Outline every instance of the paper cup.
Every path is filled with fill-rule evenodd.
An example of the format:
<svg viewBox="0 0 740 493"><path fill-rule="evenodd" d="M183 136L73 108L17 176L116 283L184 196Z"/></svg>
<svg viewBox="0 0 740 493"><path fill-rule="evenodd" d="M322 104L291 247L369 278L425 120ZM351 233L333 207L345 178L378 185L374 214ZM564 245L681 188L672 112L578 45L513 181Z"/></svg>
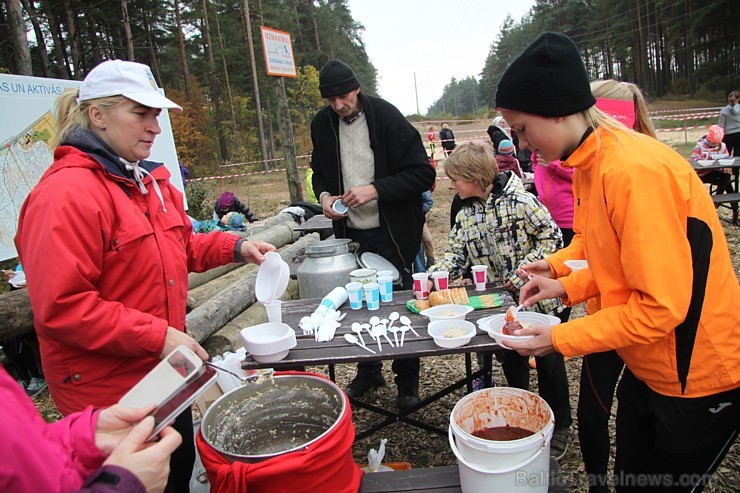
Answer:
<svg viewBox="0 0 740 493"><path fill-rule="evenodd" d="M362 308L362 298L363 300L362 291L362 284L358 282L351 282L345 285L345 289L347 290L350 307L353 310L357 310Z"/></svg>
<svg viewBox="0 0 740 493"><path fill-rule="evenodd" d="M267 314L268 321L273 322L282 323L282 301L278 299L267 303L263 303Z"/></svg>
<svg viewBox="0 0 740 493"><path fill-rule="evenodd" d="M331 207L333 211L339 214L346 214L348 211L348 206L344 204L342 200L341 199L337 199L332 205Z"/></svg>
<svg viewBox="0 0 740 493"><path fill-rule="evenodd" d="M380 306L380 298L379 283L368 283L363 285L364 296L368 310L378 310Z"/></svg>
<svg viewBox="0 0 740 493"><path fill-rule="evenodd" d="M380 301L385 302L389 302L393 300L393 283L392 276L379 276L378 279L379 288L380 296Z"/></svg>
<svg viewBox="0 0 740 493"><path fill-rule="evenodd" d="M413 288L414 294L417 299L426 299L429 294L427 283L428 285L428 273L416 273L412 275L413 281Z"/></svg>
<svg viewBox="0 0 740 493"><path fill-rule="evenodd" d="M475 284L475 291L483 291L486 289L487 275L488 266L482 265L475 265L471 268Z"/></svg>
<svg viewBox="0 0 740 493"><path fill-rule="evenodd" d="M449 285L449 271L435 271L432 275L433 283L434 281L435 290L439 291L448 289Z"/></svg>

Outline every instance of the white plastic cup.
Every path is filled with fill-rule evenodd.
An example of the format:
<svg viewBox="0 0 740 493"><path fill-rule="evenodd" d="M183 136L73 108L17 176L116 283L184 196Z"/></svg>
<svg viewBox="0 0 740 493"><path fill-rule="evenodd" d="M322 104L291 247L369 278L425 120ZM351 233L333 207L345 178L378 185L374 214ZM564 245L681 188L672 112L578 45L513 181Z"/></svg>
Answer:
<svg viewBox="0 0 740 493"><path fill-rule="evenodd" d="M378 283L367 283L363 285L364 296L368 310L378 310L380 306L380 288Z"/></svg>
<svg viewBox="0 0 740 493"><path fill-rule="evenodd" d="M475 285L475 291L483 291L486 289L487 275L488 266L484 265L475 265L471 268L473 276Z"/></svg>
<svg viewBox="0 0 740 493"><path fill-rule="evenodd" d="M393 300L393 283L392 276L379 276L378 279L380 298L380 302L389 302Z"/></svg>
<svg viewBox="0 0 740 493"><path fill-rule="evenodd" d="M267 313L267 317L269 322L273 322L282 323L282 301L278 299L263 304Z"/></svg>
<svg viewBox="0 0 740 493"><path fill-rule="evenodd" d="M352 310L357 310L362 308L362 298L363 300L362 291L362 284L358 282L351 282L345 285L345 289L347 290L349 303Z"/></svg>
<svg viewBox="0 0 740 493"><path fill-rule="evenodd" d="M432 277L434 284L435 290L439 291L448 289L449 285L449 272L440 270L441 271L436 271L432 273Z"/></svg>
<svg viewBox="0 0 740 493"><path fill-rule="evenodd" d="M339 214L346 214L348 211L348 206L344 204L342 200L341 199L337 199L332 205L331 207L333 211Z"/></svg>
<svg viewBox="0 0 740 493"><path fill-rule="evenodd" d="M413 281L413 286L414 296L418 299L425 299L429 296L428 285L428 273L424 272L422 273L416 273L412 275Z"/></svg>

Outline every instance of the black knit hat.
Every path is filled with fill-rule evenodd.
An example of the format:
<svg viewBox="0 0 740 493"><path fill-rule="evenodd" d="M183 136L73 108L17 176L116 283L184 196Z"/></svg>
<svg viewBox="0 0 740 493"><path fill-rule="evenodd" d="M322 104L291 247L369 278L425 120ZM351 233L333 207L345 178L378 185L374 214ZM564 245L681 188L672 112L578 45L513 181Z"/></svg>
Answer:
<svg viewBox="0 0 740 493"><path fill-rule="evenodd" d="M512 110L548 117L565 116L581 112L594 105L596 101L591 92L589 81L582 59L576 46L571 39L560 33L544 32L518 56L507 69L498 84L496 95L496 108Z"/></svg>
<svg viewBox="0 0 740 493"><path fill-rule="evenodd" d="M319 87L322 98L328 98L345 94L359 87L360 83L353 71L347 64L339 60L333 59L327 62L320 72L319 77Z"/></svg>

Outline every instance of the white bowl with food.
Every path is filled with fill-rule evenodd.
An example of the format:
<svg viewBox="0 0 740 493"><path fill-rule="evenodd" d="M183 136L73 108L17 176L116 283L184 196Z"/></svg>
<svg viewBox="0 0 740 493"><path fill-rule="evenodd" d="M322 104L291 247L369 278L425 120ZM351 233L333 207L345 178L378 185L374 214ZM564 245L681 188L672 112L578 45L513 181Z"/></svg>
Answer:
<svg viewBox="0 0 740 493"><path fill-rule="evenodd" d="M533 312L518 312L515 317L515 321L519 323L522 327L507 326L506 314L499 314L488 317L484 320L479 321L481 329L485 331L502 347L506 349L510 349L505 342L514 341L526 342L535 338L531 335L525 336L518 336L511 334L511 331L520 328L526 328L538 326L553 326L560 323L560 319L554 316Z"/></svg>
<svg viewBox="0 0 740 493"><path fill-rule="evenodd" d="M288 324L273 322L269 322L244 328L240 332L245 348L251 355L254 360L260 363L270 363L282 360L288 355L290 349L296 346L297 343L294 330Z"/></svg>
<svg viewBox="0 0 740 493"><path fill-rule="evenodd" d="M720 165L727 166L733 165L735 161L735 157L731 158L726 158L718 159L718 162Z"/></svg>
<svg viewBox="0 0 740 493"><path fill-rule="evenodd" d="M473 311L473 307L466 305L448 304L444 304L431 307L420 312L420 315L428 317L430 322L453 320L465 320L467 314Z"/></svg>
<svg viewBox="0 0 740 493"><path fill-rule="evenodd" d="M708 159L710 160L697 160L696 162L699 166L704 167L710 166L713 165L715 161L712 159Z"/></svg>
<svg viewBox="0 0 740 493"><path fill-rule="evenodd" d="M588 267L588 263L587 260L567 260L563 262L566 266L570 268L572 272L573 272L584 269Z"/></svg>
<svg viewBox="0 0 740 493"><path fill-rule="evenodd" d="M429 334L437 345L444 348L454 348L462 346L469 343L476 333L476 328L474 323L463 320L456 319L452 320L443 320L430 322L427 329Z"/></svg>

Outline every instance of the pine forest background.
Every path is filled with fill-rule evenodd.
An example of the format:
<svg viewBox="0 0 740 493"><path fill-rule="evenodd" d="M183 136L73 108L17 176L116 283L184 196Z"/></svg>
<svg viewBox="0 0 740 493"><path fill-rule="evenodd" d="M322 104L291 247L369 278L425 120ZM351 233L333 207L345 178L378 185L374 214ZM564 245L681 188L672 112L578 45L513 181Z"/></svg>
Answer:
<svg viewBox="0 0 740 493"><path fill-rule="evenodd" d="M271 168L271 162L261 162L254 83L248 40L251 30L266 145L266 159L282 157L275 78L266 75L258 26L262 25L291 33L298 77L285 79L298 156L311 152L309 124L316 111L324 105L318 90L318 71L329 58L339 58L352 65L366 94L377 95L377 72L365 50L361 20L353 19L346 0L125 0L103 1L54 0L2 0L0 11L0 72L67 79L82 79L98 62L116 58L134 60L149 65L166 94L186 108L184 112L171 114L178 154L194 178L224 173L223 163L258 162L250 167L258 170ZM667 96L701 97L721 101L729 90L739 88L738 2L727 0L540 0L520 21L507 16L500 32L491 31L491 39L472 41L490 43L489 55L481 63L480 77L453 78L425 115L408 115L413 122L429 118L471 118L492 116L497 82L512 59L543 30L567 33L578 44L592 78L613 78L637 83L652 98Z"/></svg>

